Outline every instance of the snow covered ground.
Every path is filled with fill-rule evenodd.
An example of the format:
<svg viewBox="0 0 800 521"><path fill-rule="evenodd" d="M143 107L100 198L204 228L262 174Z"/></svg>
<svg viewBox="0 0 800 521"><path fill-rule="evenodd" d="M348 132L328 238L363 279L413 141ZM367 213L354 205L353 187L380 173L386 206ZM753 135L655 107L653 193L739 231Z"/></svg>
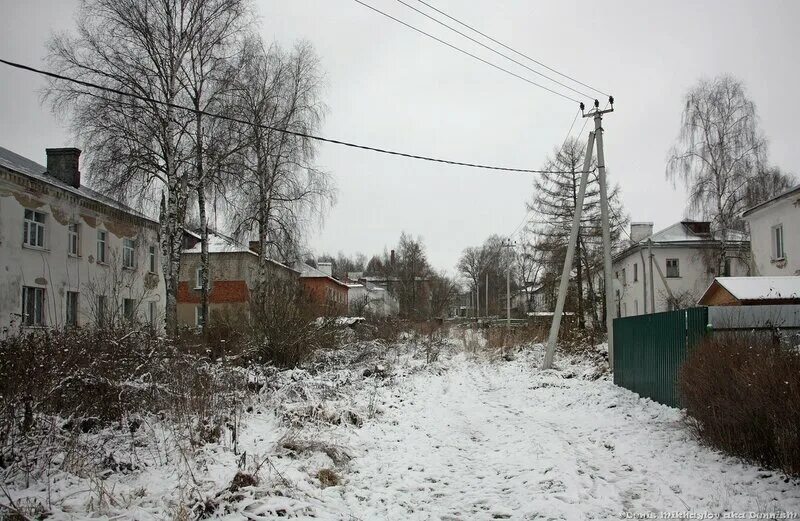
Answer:
<svg viewBox="0 0 800 521"><path fill-rule="evenodd" d="M737 461L700 445L690 434L680 412L643 399L612 384L591 361L559 358L556 370L538 371L541 345L519 350L512 361L465 352L461 344L451 341L436 352L408 343L389 349L376 344L344 363L333 356L314 368L277 373L238 431L236 455L231 443L207 445L182 458L164 452L171 465L155 465L140 472L109 474L101 484L62 475L45 489L14 490L17 501L35 494L55 495L55 518L81 517L155 519L206 517L235 520L296 519L347 520L617 519L629 515L666 511L705 513L740 512L800 512L800 482ZM258 475L257 486L229 487L238 469ZM319 470L330 469L340 484L323 488ZM182 460L191 472L180 470Z"/></svg>

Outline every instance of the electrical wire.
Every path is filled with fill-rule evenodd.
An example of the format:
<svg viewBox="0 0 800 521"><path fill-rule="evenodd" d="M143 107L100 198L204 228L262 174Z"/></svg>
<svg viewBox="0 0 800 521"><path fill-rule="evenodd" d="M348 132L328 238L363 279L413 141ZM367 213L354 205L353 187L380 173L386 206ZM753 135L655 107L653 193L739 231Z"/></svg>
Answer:
<svg viewBox="0 0 800 521"><path fill-rule="evenodd" d="M529 56L499 41L485 33L466 23L457 19L432 5L422 0L417 1L453 21L469 29L506 49L535 63L543 67L552 72L570 80L580 85L607 97L609 94L584 83L572 77L560 72Z"/></svg>
<svg viewBox="0 0 800 521"><path fill-rule="evenodd" d="M524 68L573 92L590 100L594 99L594 96L580 91L558 80L544 74L507 55L451 26L443 22L419 9L407 3L403 0L396 0L396 1L435 22L466 38L471 41L504 58Z"/></svg>
<svg viewBox="0 0 800 521"><path fill-rule="evenodd" d="M541 174L556 174L565 172L531 169L515 168L450 160L403 152L334 139L253 122L242 119L152 98L150 97L105 86L40 69L0 58L0 62L11 67L31 72L48 77L77 84L88 88L100 90L150 103L220 119L313 140L384 154L443 164L496 171Z"/></svg>
<svg viewBox="0 0 800 521"><path fill-rule="evenodd" d="M576 103L580 103L579 100L540 84L493 63L437 37L372 6L360 0L353 0L357 3L377 13L438 42L457 51L483 63L521 80Z"/></svg>

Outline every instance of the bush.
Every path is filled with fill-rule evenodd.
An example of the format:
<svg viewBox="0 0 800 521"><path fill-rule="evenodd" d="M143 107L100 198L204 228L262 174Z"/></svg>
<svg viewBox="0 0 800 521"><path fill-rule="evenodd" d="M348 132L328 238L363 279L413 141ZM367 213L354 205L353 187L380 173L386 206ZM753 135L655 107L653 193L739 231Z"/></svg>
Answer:
<svg viewBox="0 0 800 521"><path fill-rule="evenodd" d="M766 466L780 469L791 475L800 475L800 352L752 334L737 333L726 335L716 334L705 341L690 353L679 374L679 390L693 427L701 439L713 446L731 454Z"/></svg>

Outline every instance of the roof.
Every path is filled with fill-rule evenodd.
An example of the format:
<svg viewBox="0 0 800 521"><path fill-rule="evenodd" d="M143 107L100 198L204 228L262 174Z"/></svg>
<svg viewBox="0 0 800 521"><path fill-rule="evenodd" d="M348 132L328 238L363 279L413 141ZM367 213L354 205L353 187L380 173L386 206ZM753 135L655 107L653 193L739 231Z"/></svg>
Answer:
<svg viewBox="0 0 800 521"><path fill-rule="evenodd" d="M742 217L746 217L754 213L773 205L781 200L788 198L796 194L800 196L800 184L799 184L782 192L768 200L749 208L743 212Z"/></svg>
<svg viewBox="0 0 800 521"><path fill-rule="evenodd" d="M302 261L296 261L294 268L296 271L300 272L300 278L327 278L340 285L348 288L347 284L313 267Z"/></svg>
<svg viewBox="0 0 800 521"><path fill-rule="evenodd" d="M250 254L257 257L258 254L245 245L232 238L213 230L209 230L208 237L208 254L239 253ZM182 250L182 254L201 254L201 242L199 242L191 248ZM298 271L293 268L288 266L273 259L269 258L267 260L271 263L292 271ZM201 240L200 235L193 231L185 229L185 232Z"/></svg>
<svg viewBox="0 0 800 521"><path fill-rule="evenodd" d="M121 202L100 193L84 185L76 188L48 174L46 167L0 146L0 166L4 167L19 174L48 184L62 190L109 207L149 221L158 224L155 220Z"/></svg>
<svg viewBox="0 0 800 521"><path fill-rule="evenodd" d="M708 224L700 221L684 220L673 224L637 242L629 241L628 245L620 252L614 256L613 260L616 261L626 256L639 247L646 245L651 241L654 246L691 247L695 247L717 243L721 241L721 232L717 231L712 233L699 233L692 230L693 225L701 225ZM745 243L749 240L745 233L734 230L726 230L726 242Z"/></svg>
<svg viewBox="0 0 800 521"><path fill-rule="evenodd" d="M787 301L800 300L800 276L761 276L759 277L717 277L704 293L699 302L703 303L714 292L721 288L728 292L731 296L741 303L746 303L770 301Z"/></svg>

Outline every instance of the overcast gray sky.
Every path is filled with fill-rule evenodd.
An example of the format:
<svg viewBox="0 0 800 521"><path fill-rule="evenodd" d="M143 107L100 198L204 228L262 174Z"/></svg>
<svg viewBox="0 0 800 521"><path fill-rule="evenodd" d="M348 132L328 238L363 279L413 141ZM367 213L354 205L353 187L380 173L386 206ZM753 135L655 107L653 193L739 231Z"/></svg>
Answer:
<svg viewBox="0 0 800 521"><path fill-rule="evenodd" d="M800 72L796 65L800 40L796 28L800 1L625 1L429 0L432 4L556 69L614 95L616 112L604 119L606 159L612 181L621 185L625 207L634 221L654 221L658 229L683 217L685 204L683 187L673 188L663 175L667 153L678 133L682 96L697 79L729 72L744 81L758 108L762 126L771 143L771 162L797 174L792 154L800 108L796 93ZM325 100L330 110L322 131L325 136L426 155L536 169L564 138L577 108L575 104L475 61L386 19L351 0L255 0L263 36L289 46L297 39L309 39L319 53L327 82ZM479 244L490 234L510 234L525 216L525 203L533 195L531 174L497 173L433 164L324 145L319 152L320 166L333 174L338 190L338 202L308 241L315 252L375 253L395 244L402 230L423 237L433 266L451 271L464 247ZM0 145L43 163L45 147L75 145L65 127L38 101L43 79L0 65ZM0 0L3 16L0 55L11 60L42 66L46 39L52 32L72 29L77 0ZM426 19L393 0L365 0L375 6L499 64L501 59ZM533 75L512 64L502 65L535 79Z"/></svg>

